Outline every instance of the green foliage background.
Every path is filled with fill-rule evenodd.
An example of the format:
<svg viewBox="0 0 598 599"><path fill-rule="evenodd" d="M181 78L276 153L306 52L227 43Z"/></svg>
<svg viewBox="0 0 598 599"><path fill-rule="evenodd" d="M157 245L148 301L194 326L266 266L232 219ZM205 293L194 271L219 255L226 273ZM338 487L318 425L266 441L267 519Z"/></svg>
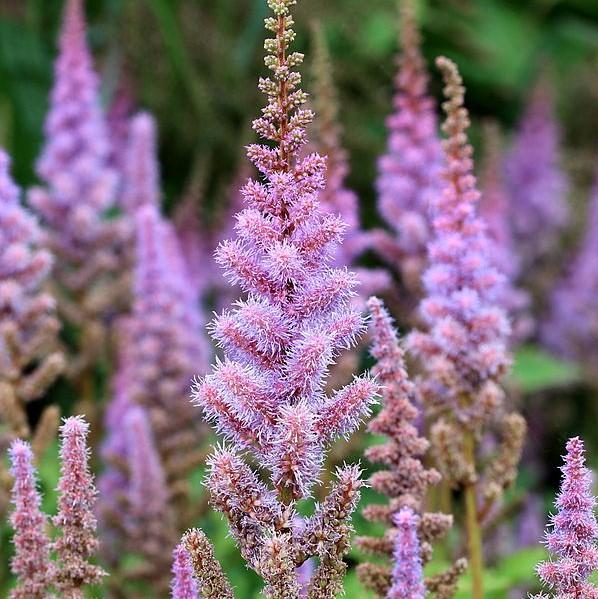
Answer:
<svg viewBox="0 0 598 599"><path fill-rule="evenodd" d="M166 206L171 209L197 161L207 166L206 196L210 203L221 202L242 160L242 146L253 138L249 126L262 104L255 85L262 68L264 0L88 0L90 39L104 82L104 94L107 104L123 74L139 105L156 113L160 128L160 150ZM486 116L496 117L507 131L512 130L527 92L541 65L548 65L555 82L559 116L565 130L564 161L575 183L571 199L578 215L569 242L574 244L598 150L598 2L591 0L420 0L419 7L427 59L444 53L458 62L468 89L467 102L474 120L473 139L476 143L478 123ZM346 143L353 167L349 182L360 194L364 223L376 223L373 186L376 158L385 147L384 119L389 111L397 45L397 4L395 0L301 0L296 11L298 46L307 53L306 87L309 92L309 24L316 19L322 23L333 58ZM62 2L58 0L0 0L0 143L13 155L15 176L23 187L34 182L33 165L39 152ZM598 441L592 424L597 416L598 393L585 383L578 367L557 361L531 345L518 352L511 384L531 425L530 442L545 469L541 472L523 472L515 494L538 490L549 500L557 483L559 454L568 435L583 434L598 458ZM533 580L533 566L544 554L540 546L506 558L487 571L487 598L507 598L507 589ZM219 516L212 516L202 524L217 544L217 552L238 586L239 597L255 597L257 582L240 562ZM55 447L46 455L41 474L50 512L57 472ZM367 597L351 570L346 581L348 597ZM65 407L73 402L67 390L56 391ZM360 532L373 532L359 516L355 521ZM439 81L433 73L432 90L438 97ZM438 568L445 557L440 554L431 567ZM5 554L0 561L0 578L6 567ZM459 597L468 597L466 578ZM353 451L358 459L362 446Z"/></svg>

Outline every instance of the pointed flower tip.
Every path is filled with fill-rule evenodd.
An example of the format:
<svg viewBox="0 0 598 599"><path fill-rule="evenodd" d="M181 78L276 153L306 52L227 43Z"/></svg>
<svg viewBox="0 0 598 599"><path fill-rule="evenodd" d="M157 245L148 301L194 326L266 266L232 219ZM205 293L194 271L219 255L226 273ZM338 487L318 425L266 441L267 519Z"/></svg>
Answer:
<svg viewBox="0 0 598 599"><path fill-rule="evenodd" d="M89 428L89 424L82 415L78 415L69 417L63 419L63 423L60 428L61 434L64 436L73 435L71 434L87 435Z"/></svg>

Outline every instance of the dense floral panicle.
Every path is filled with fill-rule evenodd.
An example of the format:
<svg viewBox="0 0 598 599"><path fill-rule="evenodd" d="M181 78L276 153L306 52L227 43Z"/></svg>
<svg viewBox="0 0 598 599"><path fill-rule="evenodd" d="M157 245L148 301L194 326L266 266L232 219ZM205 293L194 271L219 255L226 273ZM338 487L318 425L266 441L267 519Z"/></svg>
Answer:
<svg viewBox="0 0 598 599"><path fill-rule="evenodd" d="M598 268L595 263L598 250L598 168L589 204L585 237L573 262L570 266L569 271L553 292L551 314L541 331L544 342L554 351L565 357L578 360L586 366L590 374L598 364L598 346L596 342L598 331Z"/></svg>
<svg viewBox="0 0 598 599"><path fill-rule="evenodd" d="M567 177L559 165L559 130L552 113L551 91L546 78L542 76L535 86L531 94L512 147L505 161L505 172L508 191L510 195L512 215L511 220L517 253L523 261L522 268L527 269L536 261L553 248L558 238L559 233L568 222L568 208L566 199L568 187Z"/></svg>
<svg viewBox="0 0 598 599"><path fill-rule="evenodd" d="M503 289L503 277L492 264L491 249L484 222L476 215L476 205L480 197L473 174L472 149L467 140L466 132L469 122L467 110L463 107L464 89L455 64L445 58L438 58L437 63L444 76L447 101L443 105L447 115L443 128L447 135L444 145L446 167L443 172L444 188L432 201L433 237L429 244L429 266L424 276L426 296L420 305L420 313L429 331L412 333L409 338L410 347L422 360L426 368L428 385L434 390L430 393L443 407L452 409L458 418L468 426L475 427L493 413L502 396L495 382L505 371L510 360L505 345L511 328L503 310L497 303Z"/></svg>
<svg viewBox="0 0 598 599"><path fill-rule="evenodd" d="M372 343L371 354L377 361L372 370L382 386L383 407L380 412L369 424L370 432L386 437L386 443L372 446L366 450L366 458L387 468L373 474L370 483L375 490L389 497L390 501L387 505L377 504L365 506L363 513L366 519L381 522L389 528L383 537L357 537L356 544L362 551L391 557L395 548L394 540L399 532L396 528L395 515L404 508L422 516L416 521L421 541L419 545L420 559L425 562L432 557L432 543L444 535L452 524L452 517L439 513L423 513L428 487L441 481L437 470L425 468L422 460L428 448L428 442L420 436L417 427L420 414L416 404L416 388L409 378L406 370L404 353L391 319L383 304L378 298L373 297L367 302L372 319ZM358 569L359 578L366 587L377 592L380 587L380 578L384 573L384 580L391 580L391 567L364 563Z"/></svg>
<svg viewBox="0 0 598 599"><path fill-rule="evenodd" d="M197 584L193 576L193 571L190 558L186 548L181 543L175 549L173 553L173 563L172 570L173 576L171 588L171 599L199 599Z"/></svg>
<svg viewBox="0 0 598 599"><path fill-rule="evenodd" d="M11 473L14 478L12 493L12 501L14 508L10 518L10 522L14 530L13 543L16 550L11 562L11 571L17 576L17 583L10 595L11 599L43 599L48 596L48 587L53 578L53 570L50 559L50 542L46 529L47 522L45 516L41 511L41 497L36 487L37 481L33 461L33 454L29 444L20 440L14 440L9 449Z"/></svg>
<svg viewBox="0 0 598 599"><path fill-rule="evenodd" d="M414 14L414 1L407 0L402 3L401 53L398 58L399 69L395 81L396 93L392 103L394 111L387 119L388 136L387 152L379 159L377 185L379 211L393 232L393 236L379 231L374 233L374 241L380 254L401 273L409 288L417 291L420 285L419 280L426 261L426 246L431 234L429 212L431 199L440 193L441 185L440 171L442 164L442 154L438 134L434 102L427 94L428 73L421 52L421 41Z"/></svg>
<svg viewBox="0 0 598 599"><path fill-rule="evenodd" d="M480 203L480 216L485 220L491 247L491 255L494 267L505 276L505 284L499 302L512 320L512 343L520 343L533 331L534 325L529 310L530 299L528 293L517 287L521 269L520 259L516 253L511 222L512 218L510 201L501 171L502 153L500 131L497 122L489 121L484 125L484 157L482 171L483 192Z"/></svg>
<svg viewBox="0 0 598 599"><path fill-rule="evenodd" d="M0 412L0 418L9 425L10 433L19 436L29 436L29 430L23 404L42 395L65 366L60 354L55 352L59 323L56 317L54 299L43 290L52 262L50 254L39 248L40 236L37 222L19 203L19 190L12 180L9 172L10 162L7 154L0 148L0 383L3 387L2 395L11 398L11 414L6 413L9 408L6 404Z"/></svg>
<svg viewBox="0 0 598 599"><path fill-rule="evenodd" d="M45 187L31 189L29 201L43 220L48 244L57 257L55 272L62 285L69 291L78 296L93 289L99 294L99 278L114 274L122 265L122 255L127 236L126 226L121 219L105 220L105 214L114 204L118 178L115 170L109 165L110 145L104 117L100 106L98 80L86 42L82 0L67 0L59 46L59 54L55 64L55 80L45 125L46 141L37 165L37 172ZM96 296L82 299L83 308L88 311L115 310L113 305L108 306ZM108 288L102 285L102 294Z"/></svg>
<svg viewBox="0 0 598 599"><path fill-rule="evenodd" d="M314 121L314 148L327 159L326 184L319 196L322 210L333 215L339 215L348 227L346 236L336 250L335 264L339 266L351 266L359 255L370 246L370 237L360 229L359 201L356 193L347 188L346 179L349 169L347 153L342 145L338 111L338 100L333 79L332 65L322 28L318 23L314 28L313 36L314 56L313 75L314 83L313 106L317 115ZM371 293L385 289L390 285L390 279L382 269L357 268L360 283L359 294L366 297Z"/></svg>
<svg viewBox="0 0 598 599"><path fill-rule="evenodd" d="M595 514L596 500L592 492L592 473L585 465L585 452L584 443L578 436L567 441L564 465L560 468L563 474L560 491L555 503L558 512L551 518L551 528L546 537L546 544L549 551L557 560L542 562L538 567L539 578L555 592L555 596L576 599L590 599L598 597L598 588L588 581L591 574L598 569L598 525Z"/></svg>
<svg viewBox="0 0 598 599"><path fill-rule="evenodd" d="M338 217L320 210L318 196L325 184L325 160L317 154L300 152L307 142L305 127L312 119L312 113L302 108L307 95L299 89L300 75L292 69L303 60L303 55L287 51L294 37L289 9L296 0L267 0L274 16L266 19L266 27L276 35L265 42L266 64L274 76L261 79L259 85L269 102L252 126L271 145L249 145L248 156L264 178L260 181L250 179L242 190L247 207L237 215L237 239L220 244L216 256L230 281L238 284L247 296L215 319L210 332L225 353L211 373L196 384L193 398L233 448L218 450L210 461L208 484L213 502L225 515L246 562L265 580L265 597L298 597L297 568L307 559L318 554L321 562L310 584L308 595L314 599L332 598L342 585L350 528L349 519L360 493L359 469L348 467L339 472L339 480L305 527L296 526L295 502L309 496L318 480L326 449L336 437L350 435L370 409L378 386L369 377L359 377L334 393L324 388L329 368L342 350L352 347L364 329L364 318L350 307L356 282L353 273L333 266L335 245L341 240L345 227ZM262 481L238 454L248 449L269 474L269 485Z"/></svg>
<svg viewBox="0 0 598 599"><path fill-rule="evenodd" d="M397 532L395 543L392 585L387 595L388 599L424 599L426 592L423 577L423 570L417 528L418 528L419 518L415 512L409 508L405 507L395 515L393 519Z"/></svg>
<svg viewBox="0 0 598 599"><path fill-rule="evenodd" d="M81 416L66 418L60 429L61 441L60 453L61 463L61 475L58 485L58 512L52 521L61 533L52 546L57 556L57 565L56 586L62 597L75 599L83 598L83 586L99 583L106 574L101 568L92 564L88 561L95 553L98 547L98 541L96 537L97 522L94 513L97 494L89 467L89 452L87 441L89 426Z"/></svg>
<svg viewBox="0 0 598 599"><path fill-rule="evenodd" d="M146 112L140 112L131 119L123 175L123 187L121 201L123 207L131 217L135 215L138 208L145 205L159 205L160 199L159 169L157 155L157 143L156 122L152 115Z"/></svg>

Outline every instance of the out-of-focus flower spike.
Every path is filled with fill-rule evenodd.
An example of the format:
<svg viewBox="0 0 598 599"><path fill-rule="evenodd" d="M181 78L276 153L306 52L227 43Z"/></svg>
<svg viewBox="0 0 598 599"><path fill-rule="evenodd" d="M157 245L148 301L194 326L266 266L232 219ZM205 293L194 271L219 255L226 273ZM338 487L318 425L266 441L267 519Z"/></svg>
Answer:
<svg viewBox="0 0 598 599"><path fill-rule="evenodd" d="M171 599L200 599L196 582L193 576L193 571L190 558L186 548L180 543L175 549L173 553L173 566L172 568L173 578L171 586Z"/></svg>
<svg viewBox="0 0 598 599"><path fill-rule="evenodd" d="M49 596L49 588L54 578L54 569L50 557L50 540L46 531L47 523L46 517L41 511L41 498L37 488L37 479L33 461L33 454L29 444L20 440L14 440L9 449L9 456L11 464L10 471L14 479L12 491L12 501L14 509L9 520L14 530L13 541L15 552L11 562L11 570L17 578L17 582L10 594L10 599L44 599Z"/></svg>

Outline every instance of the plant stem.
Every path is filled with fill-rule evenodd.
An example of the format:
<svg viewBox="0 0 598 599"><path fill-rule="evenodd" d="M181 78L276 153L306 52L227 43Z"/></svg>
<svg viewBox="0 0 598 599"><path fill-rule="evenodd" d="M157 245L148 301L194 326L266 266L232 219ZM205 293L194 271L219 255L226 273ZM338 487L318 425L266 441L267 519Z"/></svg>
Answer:
<svg viewBox="0 0 598 599"><path fill-rule="evenodd" d="M475 476L472 476L470 481L465 485L464 492L466 519L466 525L470 568L472 576L472 599L484 599L483 586L483 560L481 532L477 516L477 504ZM469 432L465 435L464 442L465 458L472 467L472 474L475 474L475 441L473 433Z"/></svg>

